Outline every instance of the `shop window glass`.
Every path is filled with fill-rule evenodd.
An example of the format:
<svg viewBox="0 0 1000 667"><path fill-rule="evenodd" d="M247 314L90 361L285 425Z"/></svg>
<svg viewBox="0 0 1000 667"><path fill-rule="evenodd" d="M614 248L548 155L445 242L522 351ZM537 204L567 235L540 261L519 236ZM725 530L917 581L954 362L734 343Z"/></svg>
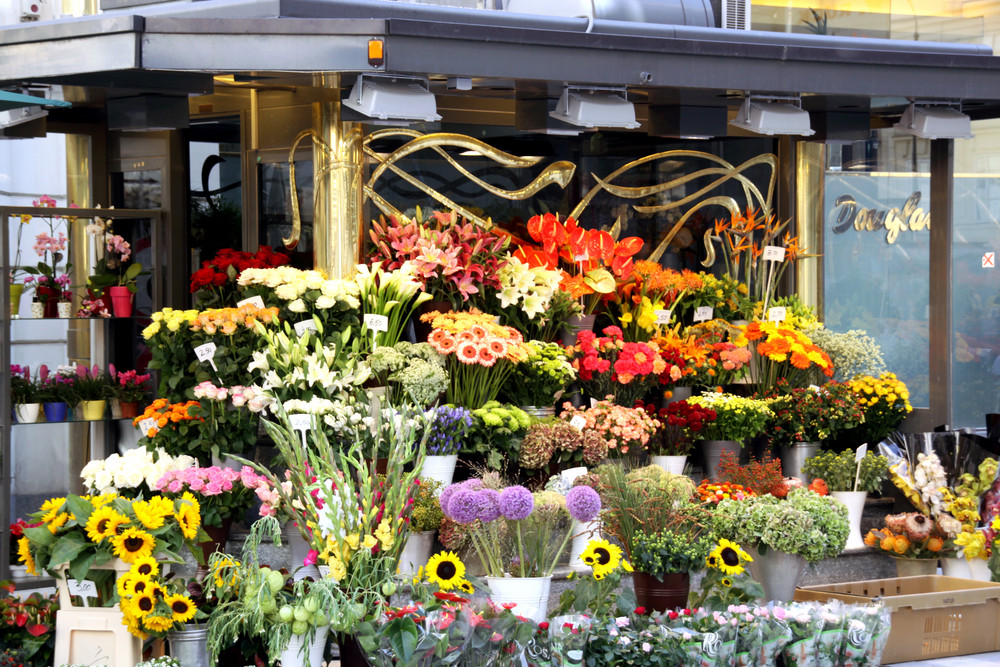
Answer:
<svg viewBox="0 0 1000 667"><path fill-rule="evenodd" d="M884 130L870 141L828 146L823 198L825 220L823 256L824 284L824 324L833 331L864 330L879 343L888 368L908 385L913 407L929 407L929 211L930 207L929 142Z"/></svg>

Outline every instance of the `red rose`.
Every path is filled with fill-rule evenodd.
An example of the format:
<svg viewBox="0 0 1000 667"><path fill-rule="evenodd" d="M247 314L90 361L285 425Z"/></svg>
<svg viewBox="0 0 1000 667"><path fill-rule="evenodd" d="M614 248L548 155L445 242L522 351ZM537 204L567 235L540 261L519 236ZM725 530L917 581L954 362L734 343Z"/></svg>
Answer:
<svg viewBox="0 0 1000 667"><path fill-rule="evenodd" d="M647 613L647 609L643 606L641 606L634 609L634 614L639 615L643 615Z"/></svg>

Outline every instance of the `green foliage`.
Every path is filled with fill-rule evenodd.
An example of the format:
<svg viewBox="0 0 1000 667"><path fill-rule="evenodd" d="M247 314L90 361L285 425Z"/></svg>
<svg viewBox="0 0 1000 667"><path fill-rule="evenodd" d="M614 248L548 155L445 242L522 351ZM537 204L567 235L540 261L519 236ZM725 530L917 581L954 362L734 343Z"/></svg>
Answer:
<svg viewBox="0 0 1000 667"><path fill-rule="evenodd" d="M502 392L512 403L522 406L551 406L561 397L567 387L577 376L570 362L570 353L558 343L549 343L533 340L526 343L529 353L527 358L516 365L504 384Z"/></svg>
<svg viewBox="0 0 1000 667"><path fill-rule="evenodd" d="M846 450L839 453L823 450L806 460L801 470L811 478L822 478L826 483L830 491L864 491L870 493L877 492L888 475L888 459L869 450L861 461L860 471L856 490L854 486L857 467L854 450Z"/></svg>
<svg viewBox="0 0 1000 667"><path fill-rule="evenodd" d="M634 587L621 585L621 580L625 570L620 566L599 580L591 572L581 576L570 573L569 578L574 582L560 595L558 607L548 615L554 617L572 613L586 614L595 618L615 617L630 613L636 606Z"/></svg>
<svg viewBox="0 0 1000 667"><path fill-rule="evenodd" d="M410 517L410 532L420 532L436 530L440 527L444 514L437 499L443 483L432 479L421 479L419 487L413 497L414 501Z"/></svg>
<svg viewBox="0 0 1000 667"><path fill-rule="evenodd" d="M520 440L531 425L531 418L519 407L502 404L498 401L488 401L481 408L471 411L475 421L461 454L478 454L486 457L486 464L490 469L499 470L506 459L516 457Z"/></svg>
<svg viewBox="0 0 1000 667"><path fill-rule="evenodd" d="M638 530L633 537L631 558L634 569L662 580L664 575L674 573L683 573L699 570L704 567L705 559L713 546L713 542L705 536L693 538L689 532L675 532L668 530L648 533L643 530Z"/></svg>

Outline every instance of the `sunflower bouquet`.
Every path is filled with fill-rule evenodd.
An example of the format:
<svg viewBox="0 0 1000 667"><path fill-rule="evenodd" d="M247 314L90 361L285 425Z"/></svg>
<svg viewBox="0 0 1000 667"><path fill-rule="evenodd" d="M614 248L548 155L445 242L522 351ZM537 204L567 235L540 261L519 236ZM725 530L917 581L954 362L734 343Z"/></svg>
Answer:
<svg viewBox="0 0 1000 667"><path fill-rule="evenodd" d="M731 609L730 605L738 605L745 604L764 597L763 587L752 578L745 566L754 560L738 543L723 538L709 544L708 552L703 561L706 571L700 590L692 603L692 607L705 607L711 609Z"/></svg>
<svg viewBox="0 0 1000 667"><path fill-rule="evenodd" d="M582 562L590 568L589 572L582 576L570 574L577 582L561 594L558 607L549 616L556 617L571 613L586 614L595 618L624 615L635 607L635 597L633 588L620 586L622 577L626 574L634 571L629 561L623 557L623 551L619 546L604 539L591 539L579 557Z"/></svg>
<svg viewBox="0 0 1000 667"><path fill-rule="evenodd" d="M207 538L201 527L200 505L192 495L186 494L174 500L161 496L153 496L148 500L126 498L111 494L96 496L70 496L49 499L31 518L40 525L25 528L18 544L19 559L31 575L46 571L59 578L66 576L78 580L88 579L95 582L100 605L110 606L118 602L123 613L123 622L135 636L162 635L195 615L194 605L186 594L172 591L159 576L162 562L181 562L180 550L185 547L197 558L197 543ZM99 569L118 558L123 573L115 582L115 569Z"/></svg>
<svg viewBox="0 0 1000 667"><path fill-rule="evenodd" d="M473 310L469 312L454 312L442 313L435 311L421 316L422 321L430 323L432 330L427 340L445 359L450 381L446 394L447 402L473 410L495 399L504 383L513 371L517 364L527 359L530 351L523 341L522 335L515 329L497 324L493 316Z"/></svg>

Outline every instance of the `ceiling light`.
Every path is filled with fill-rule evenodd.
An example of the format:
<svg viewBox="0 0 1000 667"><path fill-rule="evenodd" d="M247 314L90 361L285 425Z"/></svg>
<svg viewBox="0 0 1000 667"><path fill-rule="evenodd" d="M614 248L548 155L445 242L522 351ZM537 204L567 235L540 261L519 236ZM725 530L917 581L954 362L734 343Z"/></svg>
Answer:
<svg viewBox="0 0 1000 667"><path fill-rule="evenodd" d="M765 98L747 97L730 124L757 134L774 135L794 135L809 136L815 133L810 126L809 113L801 108L799 98L779 98L769 97Z"/></svg>
<svg viewBox="0 0 1000 667"><path fill-rule="evenodd" d="M948 102L928 103L915 103L910 104L894 128L918 137L932 139L950 138L972 138L971 118L960 111L960 105Z"/></svg>
<svg viewBox="0 0 1000 667"><path fill-rule="evenodd" d="M376 77L359 75L348 97L343 100L344 105L370 118L382 120L416 121L433 122L442 119L437 112L435 96L429 91L427 82L423 79L392 77Z"/></svg>
<svg viewBox="0 0 1000 667"><path fill-rule="evenodd" d="M566 86L554 109L549 115L553 118L577 126L592 128L637 128L641 125L636 121L634 105L627 100L625 89L604 89L589 87L576 87Z"/></svg>

